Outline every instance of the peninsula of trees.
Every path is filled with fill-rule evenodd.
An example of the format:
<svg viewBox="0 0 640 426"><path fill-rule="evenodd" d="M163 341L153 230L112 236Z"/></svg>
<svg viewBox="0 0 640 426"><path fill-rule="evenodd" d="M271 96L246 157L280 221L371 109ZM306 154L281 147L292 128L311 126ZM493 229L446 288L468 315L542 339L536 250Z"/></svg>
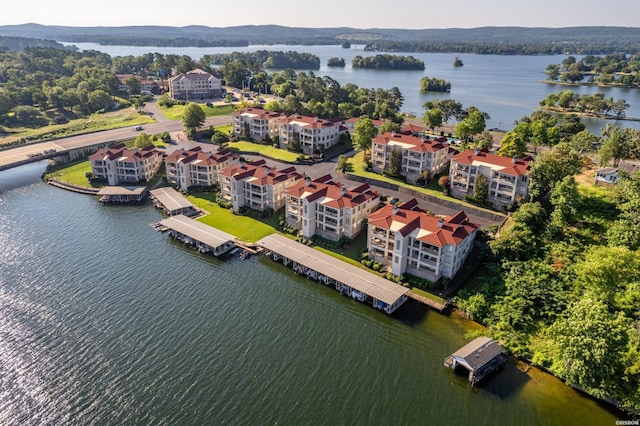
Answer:
<svg viewBox="0 0 640 426"><path fill-rule="evenodd" d="M578 60L575 56L568 56L559 64L549 64L545 71L548 77L548 82L566 82L582 84L595 84L603 86L614 86L636 88L640 88L640 51L636 51L632 56L620 53L603 56L586 55L582 59Z"/></svg>
<svg viewBox="0 0 640 426"><path fill-rule="evenodd" d="M540 103L541 108L564 113L578 113L605 118L625 119L626 111L630 106L625 99L620 99L614 100L612 96L606 99L603 92L597 92L593 94L577 94L570 90L566 90L560 93L554 93L550 94L544 99Z"/></svg>

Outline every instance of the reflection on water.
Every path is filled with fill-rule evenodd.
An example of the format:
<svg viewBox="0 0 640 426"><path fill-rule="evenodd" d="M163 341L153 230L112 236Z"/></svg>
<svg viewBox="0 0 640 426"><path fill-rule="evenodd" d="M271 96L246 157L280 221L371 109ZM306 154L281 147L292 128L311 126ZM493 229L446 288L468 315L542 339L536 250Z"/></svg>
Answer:
<svg viewBox="0 0 640 426"><path fill-rule="evenodd" d="M468 380L443 367L444 358L466 343L464 336L471 324L455 316L442 316L411 301L391 317L315 282L295 275L289 269L263 258L215 260L177 242L147 226L162 216L151 206L103 206L93 197L71 193L39 183L39 165L30 165L0 173L1 188L0 225L0 424L487 424L613 424L616 417L595 402L575 392L557 380L533 370L523 373L510 363L481 386L470 387Z"/></svg>

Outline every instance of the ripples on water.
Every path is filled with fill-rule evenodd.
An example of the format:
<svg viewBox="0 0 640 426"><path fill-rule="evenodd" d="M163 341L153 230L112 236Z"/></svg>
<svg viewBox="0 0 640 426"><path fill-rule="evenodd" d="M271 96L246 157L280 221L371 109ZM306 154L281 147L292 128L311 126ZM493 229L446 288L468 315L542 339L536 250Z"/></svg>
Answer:
<svg viewBox="0 0 640 426"><path fill-rule="evenodd" d="M589 400L582 398L557 382L522 381L526 376L512 369L493 378L484 388L470 388L467 381L442 367L443 358L464 343L464 326L459 322L408 304L397 317L390 317L319 284L294 276L290 270L262 258L217 260L200 254L147 227L161 215L149 206L126 207L102 206L96 199L51 188L39 182L40 164L0 173L0 425L133 424L567 424L596 420L613 424L613 417Z"/></svg>

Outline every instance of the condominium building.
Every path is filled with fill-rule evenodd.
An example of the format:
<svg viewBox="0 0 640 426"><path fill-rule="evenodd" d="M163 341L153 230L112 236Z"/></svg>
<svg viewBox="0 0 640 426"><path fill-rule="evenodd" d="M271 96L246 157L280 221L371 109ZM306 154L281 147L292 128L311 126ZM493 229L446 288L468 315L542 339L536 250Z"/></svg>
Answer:
<svg viewBox="0 0 640 426"><path fill-rule="evenodd" d="M368 183L346 189L342 184L333 181L329 174L314 180L308 179L298 182L286 190L286 220L288 224L301 230L303 235L308 238L317 235L335 241L345 237L352 239L361 231L364 221L368 215L378 207L380 200L380 195L369 187Z"/></svg>
<svg viewBox="0 0 640 426"><path fill-rule="evenodd" d="M398 206L388 205L368 216L368 252L370 257L386 266L395 275L409 274L427 279L434 282L441 278L453 278L463 264L472 248L478 226L470 222L466 214L462 210L454 215L441 218L429 214L419 208L416 200L412 199Z"/></svg>
<svg viewBox="0 0 640 426"><path fill-rule="evenodd" d="M528 160L504 157L490 153L485 150L466 150L452 157L450 169L450 192L452 196L462 199L466 195L472 196L476 175L481 174L487 177L489 182L489 193L487 199L494 207L498 208L526 199L528 192L528 172L531 164Z"/></svg>
<svg viewBox="0 0 640 426"><path fill-rule="evenodd" d="M172 77L168 80L170 94L173 99L190 101L195 100L218 98L221 96L221 80L209 73L200 69L196 69L183 74L179 74Z"/></svg>
<svg viewBox="0 0 640 426"><path fill-rule="evenodd" d="M346 128L342 127L339 122L330 121L311 116L305 116L298 114L294 114L280 120L279 125L279 139L280 147L284 149L298 144L302 152L308 155L313 154L318 150L322 150L331 147L339 142L341 131L346 132Z"/></svg>
<svg viewBox="0 0 640 426"><path fill-rule="evenodd" d="M165 158L166 173L167 183L185 190L195 186L208 187L212 186L218 183L218 172L221 170L230 166L237 161L237 156L233 154L231 150L227 149L220 150L214 153L202 151L202 148L198 146L188 150L180 149L175 151Z"/></svg>
<svg viewBox="0 0 640 426"><path fill-rule="evenodd" d="M101 149L89 157L91 164L93 176L99 179L106 179L109 185L117 185L121 183L131 183L146 182L155 174L162 164L163 154L152 145L146 147L141 149L129 149L123 144L117 144L111 147Z"/></svg>
<svg viewBox="0 0 640 426"><path fill-rule="evenodd" d="M251 107L246 107L232 112L233 135L239 137L245 137L257 142L263 141L269 139L275 139L279 133L279 120L285 116L281 112L267 111L261 108Z"/></svg>
<svg viewBox="0 0 640 426"><path fill-rule="evenodd" d="M401 173L408 182L414 183L420 178L423 171L428 170L433 176L446 170L455 152L450 146L446 137L431 138L393 132L386 132L372 140L371 156L372 170L377 173L388 171L391 164L393 151L401 151Z"/></svg>
<svg viewBox="0 0 640 426"><path fill-rule="evenodd" d="M223 200L232 203L233 208L237 210L241 207L247 206L253 209L263 211L269 209L276 211L285 205L285 190L303 178L302 174L297 173L294 167L278 170L274 167L268 166L264 160L253 162L240 162L224 169L219 172L219 179L221 196Z"/></svg>

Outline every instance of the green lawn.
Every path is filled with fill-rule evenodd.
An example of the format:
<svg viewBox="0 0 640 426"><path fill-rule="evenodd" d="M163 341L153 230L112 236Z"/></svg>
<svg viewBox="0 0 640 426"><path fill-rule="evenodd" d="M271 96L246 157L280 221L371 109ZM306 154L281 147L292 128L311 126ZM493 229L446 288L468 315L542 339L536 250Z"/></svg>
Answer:
<svg viewBox="0 0 640 426"><path fill-rule="evenodd" d="M51 177L55 177L61 181L80 186L90 188L105 186L103 184L97 185L92 185L86 177L85 174L92 171L91 164L89 161L84 161L76 163L61 168L45 175L45 179Z"/></svg>
<svg viewBox="0 0 640 426"><path fill-rule="evenodd" d="M299 153L295 153L268 145L264 145L245 141L241 141L237 142L230 142L228 145L229 148L241 152L252 152L261 154L274 159L289 162L295 162L300 154Z"/></svg>
<svg viewBox="0 0 640 426"><path fill-rule="evenodd" d="M444 304L447 302L443 298L428 292L415 287L414 286L411 290L412 292L442 304Z"/></svg>
<svg viewBox="0 0 640 426"><path fill-rule="evenodd" d="M215 198L215 194L207 194L199 193L197 194L188 196L188 199L197 206L211 213L198 219L201 222L214 227L237 237L242 240L255 242L277 231L274 227L246 216L233 215L229 210L221 208L214 202Z"/></svg>
<svg viewBox="0 0 640 426"><path fill-rule="evenodd" d="M213 116L230 115L236 108L232 105L228 105L216 106L210 107L203 104L199 104L205 113L207 117ZM186 105L182 105L176 104L169 108L162 106L158 105L159 110L170 120L179 121L181 120Z"/></svg>
<svg viewBox="0 0 640 426"><path fill-rule="evenodd" d="M0 138L0 145L3 143L8 143L21 138L26 138L31 141L37 141L45 139L58 138L99 131L151 123L155 121L147 115L140 114L133 108L127 108L119 111L102 114L94 114L88 117L71 120L68 123L51 125L35 128L7 128L8 137Z"/></svg>
<svg viewBox="0 0 640 426"><path fill-rule="evenodd" d="M469 207L493 213L501 214L499 212L483 208L452 197L446 196L439 190L432 189L409 184L396 179L394 179L384 175L365 171L364 168L365 164L363 159L364 155L364 152L360 152L348 159L349 171L351 174L394 184L414 190L424 194L459 204L461 207ZM433 189L433 182L431 186Z"/></svg>

